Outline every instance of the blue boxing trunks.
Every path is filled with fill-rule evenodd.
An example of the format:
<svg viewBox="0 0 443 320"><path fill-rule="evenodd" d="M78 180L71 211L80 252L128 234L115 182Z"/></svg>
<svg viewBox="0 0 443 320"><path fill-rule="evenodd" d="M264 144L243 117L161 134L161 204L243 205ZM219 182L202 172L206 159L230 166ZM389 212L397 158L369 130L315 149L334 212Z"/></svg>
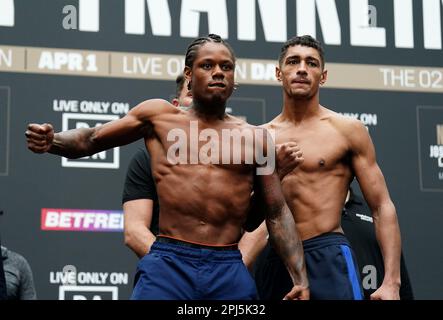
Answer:
<svg viewBox="0 0 443 320"><path fill-rule="evenodd" d="M219 246L212 246L193 243L165 236L158 236L151 248L150 252L139 261L135 277L135 285L131 299L137 300L257 300L257 294L255 284L249 272L243 263L241 255L237 245Z"/></svg>
<svg viewBox="0 0 443 320"><path fill-rule="evenodd" d="M348 241L342 233L326 233L303 241L303 245L310 292L310 298L314 300L362 300L362 292L358 269L354 255ZM285 266L272 247L268 245L258 260L255 273L256 282L260 299L269 300L273 300L282 299L291 289L293 285Z"/></svg>

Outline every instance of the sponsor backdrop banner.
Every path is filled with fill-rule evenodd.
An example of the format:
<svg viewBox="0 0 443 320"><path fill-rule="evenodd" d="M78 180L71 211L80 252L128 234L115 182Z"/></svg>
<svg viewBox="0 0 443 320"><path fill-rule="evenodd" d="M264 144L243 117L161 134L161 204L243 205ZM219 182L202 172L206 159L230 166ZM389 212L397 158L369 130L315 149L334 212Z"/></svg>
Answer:
<svg viewBox="0 0 443 320"><path fill-rule="evenodd" d="M42 299L129 299L138 258L123 244L121 196L125 174L129 161L141 142L99 153L90 157L72 160L49 155L35 155L27 150L24 135L27 122L52 123L57 131L83 127L93 127L123 116L137 103L150 98L170 98L175 89L174 79L183 69L183 56L190 41L201 34L216 33L229 40L238 57L237 78L239 86L229 104L228 111L254 124L266 123L278 114L282 105L281 89L273 74L281 43L295 34L313 34L325 44L329 82L321 91L321 103L336 111L358 119L366 124L376 147L378 159L397 209L402 230L404 252L417 298L443 299L443 256L441 252L443 216L443 84L442 25L443 2L439 0L348 0L344 1L284 0L261 1L249 0L211 1L189 0L0 0L0 206L5 212L1 222L1 233L3 244L24 255L32 265L38 296Z"/></svg>

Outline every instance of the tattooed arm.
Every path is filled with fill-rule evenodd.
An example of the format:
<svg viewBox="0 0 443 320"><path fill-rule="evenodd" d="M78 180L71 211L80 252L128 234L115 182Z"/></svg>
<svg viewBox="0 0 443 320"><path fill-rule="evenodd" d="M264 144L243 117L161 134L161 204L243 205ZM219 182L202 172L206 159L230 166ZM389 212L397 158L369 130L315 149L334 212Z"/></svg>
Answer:
<svg viewBox="0 0 443 320"><path fill-rule="evenodd" d="M267 209L266 223L269 233L269 238L272 244L284 263L290 275L294 285L292 290L283 298L287 300L304 300L309 299L308 281L306 271L302 244L298 234L292 214L285 201L281 188L280 181L276 172L270 175L259 176L260 186L258 196L262 197Z"/></svg>
<svg viewBox="0 0 443 320"><path fill-rule="evenodd" d="M36 153L43 153L47 152L69 158L78 158L94 154L101 151L130 143L148 135L152 128L155 117L167 113L173 113L178 112L176 108L164 100L152 99L143 102L129 111L127 115L120 119L109 122L97 127L91 128L79 128L56 133L51 124L29 124L25 134L27 139L28 149Z"/></svg>

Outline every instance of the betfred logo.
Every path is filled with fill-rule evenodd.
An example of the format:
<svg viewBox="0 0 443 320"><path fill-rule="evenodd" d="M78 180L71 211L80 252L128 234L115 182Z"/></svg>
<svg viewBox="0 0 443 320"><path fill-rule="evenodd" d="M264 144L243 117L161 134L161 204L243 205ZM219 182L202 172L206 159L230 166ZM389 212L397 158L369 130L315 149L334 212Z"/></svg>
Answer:
<svg viewBox="0 0 443 320"><path fill-rule="evenodd" d="M122 232L124 220L122 211L98 210L59 209L43 208L41 212L41 229L51 231L85 231L106 232Z"/></svg>

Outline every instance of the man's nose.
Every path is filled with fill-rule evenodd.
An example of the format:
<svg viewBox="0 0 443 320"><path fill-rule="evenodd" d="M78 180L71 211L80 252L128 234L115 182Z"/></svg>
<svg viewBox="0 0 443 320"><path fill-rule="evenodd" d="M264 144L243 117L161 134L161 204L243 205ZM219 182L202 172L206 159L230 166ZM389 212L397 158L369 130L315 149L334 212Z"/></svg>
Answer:
<svg viewBox="0 0 443 320"><path fill-rule="evenodd" d="M307 65L305 61L301 61L299 65L299 67L297 71L297 74L307 74Z"/></svg>
<svg viewBox="0 0 443 320"><path fill-rule="evenodd" d="M213 78L224 78L224 73L222 69L219 65L216 65L213 71L213 75L212 73Z"/></svg>

